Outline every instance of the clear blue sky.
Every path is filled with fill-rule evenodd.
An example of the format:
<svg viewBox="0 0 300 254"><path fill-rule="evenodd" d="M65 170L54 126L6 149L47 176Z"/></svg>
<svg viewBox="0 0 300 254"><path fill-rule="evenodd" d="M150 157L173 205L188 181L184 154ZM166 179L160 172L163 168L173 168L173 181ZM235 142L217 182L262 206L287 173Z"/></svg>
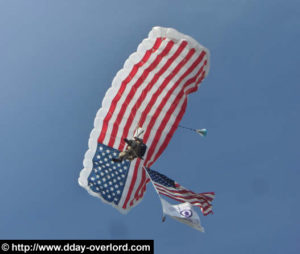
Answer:
<svg viewBox="0 0 300 254"><path fill-rule="evenodd" d="M155 239L155 253L228 253L232 254L249 253L300 253L300 204L299 179L300 151L299 147L300 111L300 53L300 2L295 0L260 0L142 1L67 0L47 1L31 1L0 0L0 128L1 132L0 153L1 166L0 177L0 238L41 239ZM198 192L215 191L214 215L200 218L206 230L205 235L169 218L161 224L161 205L153 189L149 184L143 201L126 216L87 193L77 183L94 118L106 91L118 70L153 26L172 27L193 37L211 50L211 70L198 92L190 96L187 111L180 124L192 127L207 128L209 132L207 139L202 139L194 134L178 129L168 147L153 168L165 173L186 187Z"/></svg>

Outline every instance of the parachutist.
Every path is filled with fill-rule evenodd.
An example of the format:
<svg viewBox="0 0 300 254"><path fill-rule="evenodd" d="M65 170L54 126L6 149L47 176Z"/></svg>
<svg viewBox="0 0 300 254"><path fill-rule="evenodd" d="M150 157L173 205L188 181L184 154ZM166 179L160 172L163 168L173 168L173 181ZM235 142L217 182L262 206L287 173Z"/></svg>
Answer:
<svg viewBox="0 0 300 254"><path fill-rule="evenodd" d="M133 140L129 140L126 138L124 138L124 140L128 145L125 151L122 151L117 158L115 158L111 159L115 162L120 162L125 159L132 161L133 160L137 158L143 159L143 155L145 154L147 147L143 142L143 140L135 136Z"/></svg>

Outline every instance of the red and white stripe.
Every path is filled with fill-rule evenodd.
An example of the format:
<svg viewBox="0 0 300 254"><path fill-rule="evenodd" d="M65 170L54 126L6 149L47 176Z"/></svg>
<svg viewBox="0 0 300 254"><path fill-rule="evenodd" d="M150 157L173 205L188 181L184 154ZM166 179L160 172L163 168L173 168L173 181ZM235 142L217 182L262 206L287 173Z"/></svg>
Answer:
<svg viewBox="0 0 300 254"><path fill-rule="evenodd" d="M103 101L102 107L97 114L95 121L98 133L97 141L121 151L125 148L123 138L131 138L138 127L142 127L145 131L142 137L148 148L143 161L139 159L132 161L128 174L122 197L117 208L121 210L126 210L131 208L142 198L146 188L146 184L149 180L142 166L150 167L159 157L167 146L179 123L186 109L188 94L197 90L199 84L205 76L208 70L208 50L196 42L191 38L172 29L160 28L154 28L147 39L141 43L136 53L131 56L114 80Z"/></svg>
<svg viewBox="0 0 300 254"><path fill-rule="evenodd" d="M213 213L211 204L215 196L214 192L201 193L197 193L190 191L186 189L182 186L177 183L175 183L176 188L171 187L167 187L159 184L160 183L153 182L158 193L180 202L188 202L193 205L199 207L204 215L209 215L207 214Z"/></svg>

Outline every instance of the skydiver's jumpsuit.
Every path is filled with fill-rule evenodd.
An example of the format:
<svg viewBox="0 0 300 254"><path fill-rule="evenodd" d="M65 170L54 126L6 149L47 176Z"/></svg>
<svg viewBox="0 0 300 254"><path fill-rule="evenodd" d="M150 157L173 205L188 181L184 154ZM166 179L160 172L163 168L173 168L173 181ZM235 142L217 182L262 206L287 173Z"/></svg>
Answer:
<svg viewBox="0 0 300 254"><path fill-rule="evenodd" d="M145 154L147 146L144 144L142 139L135 137L134 140L129 140L125 138L124 140L128 145L127 149L119 154L119 156L116 160L115 158L114 161L121 161L125 159L132 160L138 157L142 159L144 159L141 157Z"/></svg>

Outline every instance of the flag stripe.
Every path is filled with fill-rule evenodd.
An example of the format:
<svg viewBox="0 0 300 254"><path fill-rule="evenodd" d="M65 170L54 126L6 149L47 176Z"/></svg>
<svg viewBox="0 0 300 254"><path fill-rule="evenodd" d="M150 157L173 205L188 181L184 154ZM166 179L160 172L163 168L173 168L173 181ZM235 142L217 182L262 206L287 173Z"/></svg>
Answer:
<svg viewBox="0 0 300 254"><path fill-rule="evenodd" d="M165 115L165 118L159 118L156 114L151 120L155 119L153 120L159 119L161 124L164 124L165 127L171 116L174 116L176 122L170 123L170 125L175 126L177 127L185 111L186 106L186 102L182 105L177 102L181 99L180 98L176 98L173 102L170 103L171 107L170 108ZM175 84L169 91L169 95L171 90L172 91L174 95L174 90L187 75L193 71L195 64L199 61L199 57L201 59L203 58L202 53L200 55L196 60L188 69L179 79ZM184 88L191 83L190 80L194 81L198 75L198 72L197 75L186 82L183 86ZM138 199L143 196L143 192L139 191L137 191L137 193L135 197ZM179 113L174 115L174 109L175 111L174 105L177 105L176 109L181 109ZM146 165L149 165L148 160L149 154L152 155L149 151L146 156ZM159 107L157 107L156 111L159 115L162 111L158 111L157 109L162 108L162 102L161 102ZM158 134L156 133L161 133L162 127L160 126L155 134L156 135ZM155 142L151 145L155 144L158 148L159 146L158 141L154 139ZM144 172L143 171L143 175L144 179L146 177ZM185 100L185 97L182 98ZM163 98L166 98L167 94L166 96ZM171 108L172 111L170 111ZM176 127L174 130L175 131Z"/></svg>
<svg viewBox="0 0 300 254"><path fill-rule="evenodd" d="M133 174L131 171L130 178L131 184L127 191L129 192L129 194L128 196L129 198L133 190L137 188L141 182L141 178L144 173L145 172L140 172L142 171L141 168L137 167L140 165L139 160L137 160L133 162L132 163L131 169L132 167L134 171ZM185 45L187 43L184 43L181 45L185 47ZM146 140L144 135L144 142L146 142L147 138ZM142 115L146 114L147 113L143 112ZM143 128L147 128L147 126L143 126ZM143 185L144 183L144 177L142 183ZM128 201L127 199L126 203L126 205ZM158 89L157 87L156 90Z"/></svg>
<svg viewBox="0 0 300 254"><path fill-rule="evenodd" d="M178 50L178 46L181 47L177 43L170 51L166 57L162 60L154 71L148 75L148 78L143 82L142 86L137 89L128 107L129 107L126 113L127 116L130 113L132 116L132 110L129 110L132 108L136 109L136 115L130 119L129 118L131 124L128 129L125 126L127 119L125 118L120 122L119 127L118 135L119 139L123 134L123 137L133 135L138 125L141 127L139 122L141 117L144 113L145 109L150 103L150 101L153 95L157 90L161 90L161 85L164 80L164 76L168 75L168 73L171 73L177 63L177 59L175 59L169 68L163 73L161 75L154 85L149 90L149 84L153 78L157 76L159 70L161 70L168 60L173 57L174 53L176 56L176 51ZM138 107L135 106L139 97L143 96L143 94L147 94L142 104ZM182 55L186 51L189 49L183 49ZM118 146L121 151L124 146ZM121 133L125 130L128 134ZM151 105L153 109L157 106ZM146 123L143 127L143 128L148 125ZM177 56L180 58L183 56ZM115 147L118 147L117 143ZM134 106L130 105L133 104Z"/></svg>
<svg viewBox="0 0 300 254"><path fill-rule="evenodd" d="M169 41L166 48L162 51L163 52L156 57L156 58L147 69L145 69L143 73L137 81L132 87L119 112L117 116L115 124L114 124L112 132L110 137L111 137L110 141L109 141L108 145L112 147L114 145L114 141L117 133L119 124L124 116L125 111L129 108L127 106L133 98L136 91L142 84L148 76L157 66L164 57L168 54L172 47L173 47L174 43L173 41ZM118 150L122 150L124 146L122 142ZM138 106L135 101L134 105L138 107ZM125 134L126 132L126 126L124 130ZM127 137L127 135L122 135L123 137ZM163 71L166 69L164 68L161 70ZM135 112L131 112L129 113L133 113Z"/></svg>
<svg viewBox="0 0 300 254"><path fill-rule="evenodd" d="M191 204L196 206L199 207L205 216L211 213L213 213L211 209L212 208L207 209L203 208L201 204L202 203L196 202L191 202ZM170 198L180 202L186 202L186 201L180 198L175 198L166 194L162 194Z"/></svg>
<svg viewBox="0 0 300 254"><path fill-rule="evenodd" d="M155 121L161 124L163 124L167 121L168 121L170 115L168 115L169 111L164 115L164 119L161 115L160 118L158 115L162 113L163 111L156 110L156 112L155 113L151 119L150 124L152 120L153 125L148 128L150 131L147 133L146 133L144 137L148 137L146 138L148 139L152 131L152 136L156 136L161 130L161 129L160 125L158 128L153 128ZM177 108L171 107L175 104L171 103L169 104L170 108L179 110L181 107L181 113L174 114L174 119L177 121L174 123L171 123L176 125L176 122L179 122L180 121L185 110L186 104L176 107ZM146 175L144 171L142 173L142 180L140 185L136 193L135 198L138 199L144 194L140 192L143 180L144 182L146 178ZM149 156L149 152L147 152L145 160L145 165L147 165L147 163ZM156 144L157 146L157 140L153 139L154 141L150 146L154 144L155 145ZM157 131L155 133L153 130L153 129ZM157 121L158 119L159 121L159 122Z"/></svg>
<svg viewBox="0 0 300 254"><path fill-rule="evenodd" d="M192 192L194 191L187 190L179 184L177 183L175 183L176 190L180 193L184 194L187 193L191 193L195 195L200 195L205 196L206 199L210 201L212 201L214 198L215 194L214 192L198 193Z"/></svg>
<svg viewBox="0 0 300 254"><path fill-rule="evenodd" d="M189 199L197 199L202 202L205 203L211 204L211 201L207 200L205 196L200 193L196 195L190 193L189 195L188 193L184 194L183 194L176 190L178 189L173 189L167 188L163 186L158 184L159 183L155 183L155 185L159 191L165 191L170 194L175 196L184 198Z"/></svg>
<svg viewBox="0 0 300 254"><path fill-rule="evenodd" d="M133 68L130 73L127 77L122 83L118 92L118 93L112 102L109 111L108 110L109 114L108 113L103 121L103 124L101 132L98 139L98 143L103 143L103 139L105 138L106 130L107 132L108 123L115 110L117 103L120 99L128 83L135 75L139 69L140 68L147 62L151 55L152 54L159 48L162 42L162 38L157 38L152 49L147 50L142 60L138 63L133 66Z"/></svg>
<svg viewBox="0 0 300 254"><path fill-rule="evenodd" d="M179 123L185 111L185 109L187 105L187 100L184 100L184 104L181 109L181 112L179 114L177 119L178 123ZM138 193L138 194L137 198L141 198L143 194L144 193ZM143 170L143 176L146 178L147 177L145 172Z"/></svg>
<svg viewBox="0 0 300 254"><path fill-rule="evenodd" d="M117 150L123 150L119 148L126 143L123 142L124 134L123 136L124 127L127 117L132 122L133 129L129 136L132 136L137 128L137 122L134 118L132 114L132 109L137 108L135 105L137 100L145 87L146 87L150 78L151 80L152 73L148 75L147 72L153 63L158 61L158 64L153 72L154 72L161 68L167 57L162 57L162 54L166 54L163 52L168 52L167 56L168 55L173 54L173 42L165 39L162 43L159 49L156 50L155 54L152 55L147 62L138 72L135 76L126 86L121 98L118 103L115 111L109 123L110 128L108 130L104 142L109 143L111 139L115 139L114 146ZM126 107L123 117L120 121L116 121L118 116L123 107ZM118 126L118 130L115 135L112 135L112 131L114 126ZM147 75L146 79L141 83L138 87L136 86L139 80L146 76ZM133 90L135 92L128 97L129 93Z"/></svg>
<svg viewBox="0 0 300 254"><path fill-rule="evenodd" d="M181 109L181 113L180 111L179 117L177 117L175 124L173 124L168 136L164 139L162 144L160 146L156 145L157 146L152 145L149 149L149 152L146 154L150 157L155 153L155 155L153 159L148 162L148 160L146 165L147 167L151 167L152 165L157 159L159 157L170 141L173 134L177 128L178 125L181 120L182 117L185 112L187 101ZM172 105L175 105L176 108L176 103L181 99L184 94L184 90L181 90L181 91L177 96L175 100ZM160 143L160 138L162 131L161 132L157 132L157 136L153 139ZM194 81L195 77L191 79L185 84L183 89L189 85ZM200 56L197 60L197 62L202 60L203 59L201 55ZM172 113L172 109L169 109L169 119ZM202 66L197 74L199 75L203 69ZM168 122L162 122L164 126L161 127L164 128L167 123ZM172 95L171 94L171 93L167 95L168 96ZM156 149L156 154L154 149ZM185 99L186 100L186 96Z"/></svg>
<svg viewBox="0 0 300 254"><path fill-rule="evenodd" d="M159 192L159 193L164 194L166 194L176 198L181 198L183 200L193 201L197 202L196 201L206 206L209 206L210 204L210 202L209 202L203 198L202 197L190 196L186 196L174 193L175 192L169 191L166 189L162 189L157 186L156 186Z"/></svg>
<svg viewBox="0 0 300 254"><path fill-rule="evenodd" d="M155 135L162 130L160 129L162 128L153 128L155 122L158 118L160 121L160 123L164 123L164 119L158 117L161 112L163 112L163 110L161 110L165 104L160 103L160 106L156 108L156 110L149 123L146 127L146 131L144 135L144 142L148 142L147 141L151 133L152 130L152 132L156 130ZM174 75L178 73L183 66L190 60L195 51L196 50L192 49L188 53L184 59L177 65L175 69L165 80L162 85L164 89L174 76ZM147 107L145 111L147 111L142 116L141 120L139 121L140 125L144 127L144 122L146 118L145 116L148 115L149 112L151 108ZM135 198L139 198L139 191L143 185L143 181L145 181L145 174L146 173L142 172L142 179L141 183L136 192ZM174 86L178 86L185 76L187 76L192 70L190 67L184 74L184 76L181 76ZM159 92L156 92L155 96L153 96L149 104L147 105L153 105L157 99L160 94ZM135 167L135 171L136 173L139 168L139 161L138 160ZM128 199L125 201L124 206L126 206L129 198L131 194L131 192L129 192ZM147 161L148 155L148 151L146 154L145 164ZM171 104L173 111L177 108L172 107L175 104ZM155 138L152 143L153 144L157 143L156 142ZM166 113L165 118L168 118L168 115Z"/></svg>
<svg viewBox="0 0 300 254"><path fill-rule="evenodd" d="M174 128L174 132L177 127L185 111L186 105L187 100L186 102L186 97L183 97L185 93L184 89L188 88L190 84L196 80L196 79L202 71L204 66L208 63L205 61L203 66L200 69L195 76L186 82L183 86L183 90L180 90L179 96L177 96L175 100L171 104L171 106L168 111L164 118L161 122L164 126L157 129L156 135L161 133L162 130L166 125L173 114L174 112L174 105L178 106L177 107L177 108L181 108L181 110L176 119L175 123L171 124ZM188 70L191 72L203 59L205 55L205 52L201 52L198 58L197 59ZM143 192L140 191L141 187L142 185L143 187L142 181L140 185L140 186L137 192L136 193L135 197L137 200L143 196ZM174 93L174 87L183 80L183 78L187 76L187 71L176 83L169 91L169 95L170 94L170 90ZM185 102L183 106L179 106L179 105L178 101L182 98L185 100ZM147 167L149 165L148 158L150 153L151 156L151 152L149 151L147 154L146 163ZM145 172L143 172L143 181L145 180L146 176L145 177ZM160 147L158 143L156 141L155 143L156 147ZM156 119L157 117L153 118L151 119ZM155 138L153 140L157 141ZM159 155L158 153L157 158ZM172 136L171 134L170 137ZM152 145L153 147L153 142Z"/></svg>
<svg viewBox="0 0 300 254"><path fill-rule="evenodd" d="M184 65L191 57L194 53L195 49L191 49L186 56L175 68L173 72L164 80L162 84L158 90L152 97L148 105L152 105L154 104L160 94L166 86L169 83L176 73L178 73L180 70ZM126 207L128 201L129 201L132 191L135 186L138 186L138 190L143 185L143 181L145 181L145 175L144 171L140 172L142 174L140 183L136 183L137 174L140 168L139 169L140 162L141 161L137 160L135 165L133 178L132 179L131 185L128 192L128 197L127 197L125 202L124 203L124 207ZM150 123L145 126L144 121L146 120L146 116L148 115L151 108L147 106L143 113L142 114L141 119L139 122L141 127L142 125L146 130L143 139L145 143L147 142L151 131L155 131L155 129L153 129L153 124L150 120ZM158 116L154 115L151 120ZM141 185L139 184L142 183ZM139 192L134 192L137 193Z"/></svg>
<svg viewBox="0 0 300 254"><path fill-rule="evenodd" d="M171 191L162 187L161 187L156 184L157 189L160 191L166 191L164 192L168 193L177 197L181 197L187 199L197 199L201 202L206 203L204 202L211 203L204 197L200 195L202 194L195 195L183 194L179 192L175 191Z"/></svg>
<svg viewBox="0 0 300 254"><path fill-rule="evenodd" d="M150 91L155 84L156 84L158 80L165 72L177 58L181 53L186 46L187 46L187 42L185 41L181 43L174 55L171 56L163 67L156 73L155 74L152 79L144 90L145 92L140 96L135 105L136 105L136 107L134 111L132 112L134 115L135 116L137 112L137 108L139 108L144 101L145 98L147 94L146 92ZM131 122L128 119L125 125L124 130L123 136L126 137L128 134ZM150 100L150 102L146 104L148 105L153 105ZM124 146L120 146L119 149L122 150ZM142 114L146 116L146 112L144 111ZM163 90L162 86L161 86L159 90Z"/></svg>

